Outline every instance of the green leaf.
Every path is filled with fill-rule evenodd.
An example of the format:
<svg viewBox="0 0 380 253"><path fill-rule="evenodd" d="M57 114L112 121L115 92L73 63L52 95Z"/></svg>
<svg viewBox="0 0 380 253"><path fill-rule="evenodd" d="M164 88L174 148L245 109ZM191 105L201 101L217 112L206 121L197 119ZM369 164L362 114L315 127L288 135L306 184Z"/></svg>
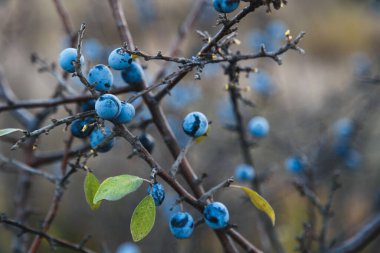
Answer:
<svg viewBox="0 0 380 253"><path fill-rule="evenodd" d="M96 210L100 206L101 202L102 201L100 201L95 204L94 205L93 199L94 201L94 197L100 185L99 181L98 180L94 174L90 172L88 172L85 178L84 185L84 189L86 200L92 210Z"/></svg>
<svg viewBox="0 0 380 253"><path fill-rule="evenodd" d="M11 128L7 128L5 129L1 129L0 132L0 136L4 136L10 134L14 132L24 132L24 130L23 129Z"/></svg>
<svg viewBox="0 0 380 253"><path fill-rule="evenodd" d="M113 201L118 200L122 198L128 194L135 191L140 187L143 182L143 179L135 176L129 175L122 175L108 178L102 182L97 191L94 197L93 202L95 204L101 200L105 199L106 200Z"/></svg>
<svg viewBox="0 0 380 253"><path fill-rule="evenodd" d="M141 240L149 234L153 227L155 222L156 209L153 197L150 194L141 201L135 209L132 216L131 221L130 228L133 240L136 242Z"/></svg>
<svg viewBox="0 0 380 253"><path fill-rule="evenodd" d="M249 188L240 186L237 188L240 188L247 194L250 199L251 203L255 206L260 210L267 214L270 219L271 219L273 226L275 225L275 213L273 209L269 203L260 195L255 191Z"/></svg>

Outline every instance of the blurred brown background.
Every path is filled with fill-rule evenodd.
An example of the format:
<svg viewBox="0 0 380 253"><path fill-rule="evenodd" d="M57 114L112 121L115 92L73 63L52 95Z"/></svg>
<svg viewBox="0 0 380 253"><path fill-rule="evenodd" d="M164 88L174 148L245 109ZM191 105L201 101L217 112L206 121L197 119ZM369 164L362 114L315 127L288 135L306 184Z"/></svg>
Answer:
<svg viewBox="0 0 380 253"><path fill-rule="evenodd" d="M253 150L258 173L268 170L273 172L263 188L263 194L273 206L277 215L277 226L281 240L291 253L296 245L295 237L301 233L302 223L307 220L306 200L301 197L291 184L292 177L284 168L283 162L286 157L295 153L309 155L319 147L318 142L323 139L329 145L332 139L332 127L337 118L348 117L358 121L358 131L353 144L363 157L360 167L353 171L344 169L341 178L343 188L337 193L334 204L335 215L329 230L329 238L341 239L353 233L380 208L376 202L378 197L380 178L378 153L380 141L378 95L380 86L358 82L353 73L352 55L357 52L367 53L373 62L372 73L380 75L380 3L374 4L369 1L315 1L293 0L283 9L266 15L264 7L250 15L240 25L238 38L243 42L239 49L243 52L250 52L245 38L252 29L263 29L271 20L278 19L284 21L294 37L301 31L308 32L301 45L306 51L305 56L292 51L283 56L282 67L267 59L247 62L243 64L263 69L272 75L276 88L276 94L268 99L263 99L252 91L246 95L256 101L256 109L244 107L244 114L246 123L255 113L267 117L271 125L271 134ZM65 45L65 37L62 25L52 2L47 0L0 0L0 62L12 87L20 99L48 98L56 84L56 80L47 73L37 73L37 66L30 63L30 55L34 52L49 61L56 61L59 53ZM80 172L73 177L61 205L58 216L50 230L51 234L74 241L80 241L85 234L92 234L89 247L100 252L102 243L114 252L121 243L131 240L129 224L133 209L146 193L144 188L120 201L104 203L101 208L94 212L87 206L83 191L84 173ZM211 135L203 142L192 148L188 157L198 174L207 172L209 176L204 182L206 189L232 175L236 165L242 162L236 135L226 130L218 115L224 104L228 111L227 94L224 89L227 80L220 67L215 76L207 77L206 72L201 81L194 81L191 74L183 83L194 82L202 89L201 97L184 108L176 109L166 104L165 110L173 120L173 125L179 129L182 118L189 112L195 110L204 112L213 123ZM124 7L134 40L139 49L153 54L160 50L165 54L179 26L190 10L193 0L157 0L145 1L153 15L151 21L139 11L136 1L124 0ZM221 252L221 248L214 234L204 225L200 226L189 240L177 240L170 234L164 210L174 203L175 196L167 185L168 198L159 209L156 224L150 235L138 244L143 252ZM107 0L65 0L64 2L77 30L82 22L87 22L86 38L95 38L106 48L113 48L121 44ZM136 157L131 160L125 158L132 150L125 141L119 140L116 147L110 152L90 160L90 166L100 179L125 173L149 177L149 167ZM260 242L256 225L257 211L237 196L236 190L224 190L216 195L216 199L223 202L229 207L232 223L237 223L242 234L260 247ZM190 57L203 44L194 29L206 30L213 34L218 30L215 26L217 16L210 1L186 39L180 55ZM37 227L44 216L52 198L53 186L36 177L33 180L29 204L36 213L31 216L30 224ZM16 174L0 172L0 212L6 212L11 218L14 211L12 198L15 192ZM38 152L63 149L63 136L69 135L60 127L39 139ZM154 127L147 129L156 138L157 146L153 156L168 169L173 161ZM329 184L330 167L322 163L319 169L318 189L323 200ZM0 252L10 252L11 233L0 226ZM0 113L0 128L19 127L8 113ZM20 151L9 152L10 144L0 142L1 153L23 160ZM161 63L157 61L144 63L148 78L153 75ZM378 239L365 252L377 252L380 245ZM51 165L42 169L53 172L58 170L58 165ZM40 252L52 252L45 241ZM201 215L188 207L184 207L198 219ZM123 86L119 74L115 73L115 82ZM106 63L105 58L100 56L99 61L87 64ZM242 86L249 86L249 81L242 77ZM65 116L65 112L61 109L55 117ZM56 252L69 252L59 248ZM70 80L76 88L75 80Z"/></svg>

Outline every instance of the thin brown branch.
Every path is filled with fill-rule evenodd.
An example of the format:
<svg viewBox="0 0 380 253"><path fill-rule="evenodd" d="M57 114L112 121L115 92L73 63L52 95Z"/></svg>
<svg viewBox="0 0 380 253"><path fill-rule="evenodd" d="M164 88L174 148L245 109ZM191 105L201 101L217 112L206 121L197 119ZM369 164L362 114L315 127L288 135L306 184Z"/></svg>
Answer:
<svg viewBox="0 0 380 253"><path fill-rule="evenodd" d="M62 159L64 155L64 151L60 150L62 151L56 151L46 152L36 153L34 156L31 166L36 167L43 165L44 165L55 162ZM70 158L75 157L91 149L90 144L86 143L85 144L77 146L78 147L73 148L69 151L68 155Z"/></svg>
<svg viewBox="0 0 380 253"><path fill-rule="evenodd" d="M12 89L11 89L9 84L5 76L3 68L0 65L0 98L6 102L8 106L12 106L13 104L17 103L16 101L18 100ZM12 114L21 124L27 128L31 128L30 127L36 119L35 118L30 112L24 109L19 109L21 110L12 110Z"/></svg>
<svg viewBox="0 0 380 253"><path fill-rule="evenodd" d="M321 213L323 213L324 209L324 207L321 201L317 195L310 189L308 187L305 183L300 180L297 180L293 182L293 184L300 193L301 195L306 197L309 201L312 205L313 204L316 209Z"/></svg>
<svg viewBox="0 0 380 253"><path fill-rule="evenodd" d="M65 124L69 124L73 121L77 119L95 115L95 111L86 111L86 112L75 114L77 115L70 116L56 120L57 119L52 119L52 123L31 132L28 132L22 137L13 145L11 149L13 150L18 148L21 143L25 142L26 139L33 137L37 137L41 135L42 134L48 134L50 130L51 130L61 125Z"/></svg>
<svg viewBox="0 0 380 253"><path fill-rule="evenodd" d="M151 155L144 147L139 140L138 137L134 136L125 126L121 125L117 125L115 130L117 135L121 136L131 144L133 148L143 160L145 160L150 167L157 170L157 175L161 177L187 202L195 207L202 209L202 207L193 196L189 193L159 165Z"/></svg>
<svg viewBox="0 0 380 253"><path fill-rule="evenodd" d="M326 239L328 226L330 219L331 215L331 211L333 200L335 193L340 187L340 185L338 181L339 175L339 171L336 171L333 176L331 182L331 186L329 192L327 203L325 205L321 214L322 216L322 225L319 237L320 251L322 253L326 252L327 246Z"/></svg>
<svg viewBox="0 0 380 253"><path fill-rule="evenodd" d="M185 147L183 148L178 156L170 169L169 174L173 177L175 177L179 169L181 163L184 158L192 145L194 143L194 139L190 139L187 143Z"/></svg>
<svg viewBox="0 0 380 253"><path fill-rule="evenodd" d="M54 250L57 246L60 247L67 248L76 251L84 253L93 253L95 252L91 250L84 247L83 243L75 244L65 240L51 236L44 232L30 227L23 224L14 220L7 218L5 214L0 214L0 223L2 223L15 228L19 229L19 230L21 234L28 233L34 234L39 236L42 238L46 239L50 245Z"/></svg>
<svg viewBox="0 0 380 253"><path fill-rule="evenodd" d="M53 0L54 3L58 14L60 16L61 22L62 23L66 34L70 37L71 41L71 44L74 44L76 40L76 34L72 31L74 31L72 22L70 18L67 10L62 3L62 1L60 0Z"/></svg>
<svg viewBox="0 0 380 253"><path fill-rule="evenodd" d="M83 42L86 25L85 23L82 23L79 31L78 32L78 36L77 53L77 57L75 63L74 61L75 69L75 74L90 92L94 98L95 96L96 98L97 94L94 89L93 85L89 83L85 76L83 75L82 70L81 62L80 60L82 55L81 51Z"/></svg>
<svg viewBox="0 0 380 253"><path fill-rule="evenodd" d="M116 22L117 27L122 41L127 43L127 44L130 49L134 49L135 48L133 40L130 31L128 27L128 24L125 17L121 2L118 0L109 0L109 3L111 7L112 13Z"/></svg>
<svg viewBox="0 0 380 253"><path fill-rule="evenodd" d="M39 99L21 100L15 101L10 104L4 104L0 105L0 112L22 108L44 108L55 107L61 105L69 104L73 103L84 102L94 97L91 95L77 95L79 96L61 98L63 97L58 97L47 99ZM111 90L111 94L120 94L136 91L128 86L124 87L118 88Z"/></svg>
<svg viewBox="0 0 380 253"><path fill-rule="evenodd" d="M26 172L32 175L37 175L42 177L46 179L51 182L56 183L58 179L58 178L51 174L40 170L38 170L26 164L16 160L8 158L0 154L0 168L3 168L8 167L16 169L20 171Z"/></svg>
<svg viewBox="0 0 380 253"><path fill-rule="evenodd" d="M234 180L232 177L225 180L217 185L213 187L208 191L203 194L199 199L199 201L203 203L204 202L208 199L212 197L217 193L215 192L217 192L223 188L229 187L234 181Z"/></svg>

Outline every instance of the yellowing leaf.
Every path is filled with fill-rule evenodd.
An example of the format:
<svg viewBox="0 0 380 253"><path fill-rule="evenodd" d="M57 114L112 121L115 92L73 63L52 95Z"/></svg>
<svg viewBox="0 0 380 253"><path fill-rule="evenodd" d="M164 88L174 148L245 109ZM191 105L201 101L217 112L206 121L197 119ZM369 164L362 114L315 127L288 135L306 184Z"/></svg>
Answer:
<svg viewBox="0 0 380 253"><path fill-rule="evenodd" d="M0 132L0 136L4 136L10 134L14 132L19 132L17 131L24 132L24 130L15 128L7 128L5 129L1 129Z"/></svg>
<svg viewBox="0 0 380 253"><path fill-rule="evenodd" d="M95 204L93 202L94 197L100 185L99 181L93 173L88 172L85 178L84 185L84 189L86 200L92 210L98 209L102 201L100 201Z"/></svg>
<svg viewBox="0 0 380 253"><path fill-rule="evenodd" d="M153 227L155 222L156 209L153 197L150 195L148 195L140 202L133 212L131 220L130 229L132 235L133 241L137 242L141 240L149 234Z"/></svg>
<svg viewBox="0 0 380 253"><path fill-rule="evenodd" d="M135 191L140 187L143 182L143 179L135 176L129 175L119 175L121 176L110 177L103 181L99 187L94 197L93 202L95 205L99 201L104 199L106 200L113 201L118 200L122 198L128 194Z"/></svg>
<svg viewBox="0 0 380 253"><path fill-rule="evenodd" d="M196 143L199 143L204 140L207 136L211 129L211 126L209 125L207 130L206 133L206 134L200 136L195 139Z"/></svg>
<svg viewBox="0 0 380 253"><path fill-rule="evenodd" d="M275 225L275 213L273 209L269 203L260 195L255 191L249 188L245 187L241 187L239 186L248 196L250 199L251 203L257 207L260 210L267 214L270 219L271 219L273 226Z"/></svg>

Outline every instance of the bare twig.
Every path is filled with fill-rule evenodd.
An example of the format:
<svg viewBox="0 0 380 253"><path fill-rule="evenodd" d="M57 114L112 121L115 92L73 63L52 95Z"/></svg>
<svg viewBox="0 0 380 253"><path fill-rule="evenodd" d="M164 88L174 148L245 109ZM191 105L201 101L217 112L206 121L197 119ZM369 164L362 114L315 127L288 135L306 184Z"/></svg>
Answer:
<svg viewBox="0 0 380 253"><path fill-rule="evenodd" d="M74 31L71 19L70 18L68 13L61 0L53 0L58 13L61 19L61 21L65 30L66 34L70 37L71 41L71 44L74 44L76 40L76 34L72 31Z"/></svg>
<svg viewBox="0 0 380 253"><path fill-rule="evenodd" d="M199 200L202 204L204 202L211 197L217 192L221 189L224 188L229 187L234 181L234 179L232 177L225 180L217 185L213 187L208 191L203 194L199 199Z"/></svg>
<svg viewBox="0 0 380 253"><path fill-rule="evenodd" d="M169 172L169 174L173 177L175 177L177 173L181 163L182 163L182 161L186 155L188 151L194 142L194 139L190 139L187 143L185 147L183 148L173 164Z"/></svg>
<svg viewBox="0 0 380 253"><path fill-rule="evenodd" d="M363 225L360 230L356 232L353 236L339 245L327 251L327 253L353 253L358 252L365 248L372 241L376 238L380 236L380 214L375 215L370 221Z"/></svg>
<svg viewBox="0 0 380 253"><path fill-rule="evenodd" d="M126 42L129 48L135 48L133 40L130 31L128 27L128 24L125 17L121 2L118 0L109 0L109 3L111 7L112 13L116 22L117 27L122 41Z"/></svg>
<svg viewBox="0 0 380 253"><path fill-rule="evenodd" d="M77 53L77 57L75 63L74 61L75 69L75 74L91 93L93 95L92 96L96 97L98 95L97 94L94 89L94 85L90 84L84 75L83 75L81 67L81 60L80 62L81 56L82 56L81 51L84 35L85 30L86 28L86 24L84 23L82 23L79 31L78 32L78 36Z"/></svg>
<svg viewBox="0 0 380 253"><path fill-rule="evenodd" d="M42 231L40 231L30 227L11 219L7 218L5 214L0 214L0 223L2 223L13 227L19 229L21 234L25 233L29 233L37 235L47 240L47 241L53 249L57 247L57 246L74 250L75 251L86 253L95 253L92 250L85 248L83 243L78 244L74 244L65 240L51 236Z"/></svg>
<svg viewBox="0 0 380 253"><path fill-rule="evenodd" d="M64 90L68 92L70 95L74 95L77 93L72 87L67 85L66 80L56 69L56 65L52 63L49 63L45 60L41 58L37 54L33 53L31 56L32 63L36 63L40 66L38 70L40 72L46 72L50 74L58 81L58 85Z"/></svg>
<svg viewBox="0 0 380 253"><path fill-rule="evenodd" d="M22 137L13 145L11 149L13 150L18 148L21 143L25 142L26 138L37 137L42 134L47 134L51 130L63 124L69 124L75 120L77 119L95 115L95 111L85 111L87 112L79 113L73 116L69 116L61 119L56 120L52 120L52 123L31 132L28 132Z"/></svg>
<svg viewBox="0 0 380 253"><path fill-rule="evenodd" d="M301 195L306 197L317 209L320 213L323 213L324 209L324 206L318 196L311 190L308 187L305 183L298 179L294 181L293 184L300 193Z"/></svg>
<svg viewBox="0 0 380 253"><path fill-rule="evenodd" d="M95 98L91 95L79 95L77 96L69 97L61 98L63 97L58 97L46 99L37 99L23 100L19 100L15 101L10 104L4 104L0 105L0 112L22 108L46 108L73 103L83 102L93 98ZM131 91L136 91L127 86L119 88L114 89L110 92L113 94L120 94L127 93Z"/></svg>
<svg viewBox="0 0 380 253"><path fill-rule="evenodd" d="M51 182L55 183L59 179L57 178L51 174L40 170L38 170L26 164L16 160L8 158L0 154L0 168L9 167L17 169L20 171L23 171L33 175L37 175L42 177L46 179Z"/></svg>
<svg viewBox="0 0 380 253"><path fill-rule="evenodd" d="M7 105L11 105L15 104L18 99L10 87L10 86L4 74L4 70L0 65L0 97L1 99L6 101ZM19 109L21 110L14 110L13 109L12 114L20 123L26 127L30 128L30 127L36 119L35 118L29 111Z"/></svg>
<svg viewBox="0 0 380 253"><path fill-rule="evenodd" d="M339 175L339 171L336 171L333 176L331 182L331 186L329 192L327 203L325 205L321 214L322 216L322 225L319 238L320 250L321 253L325 252L327 248L326 242L326 238L328 226L331 215L331 209L333 201L333 197L335 193L340 187L340 185L338 181Z"/></svg>

